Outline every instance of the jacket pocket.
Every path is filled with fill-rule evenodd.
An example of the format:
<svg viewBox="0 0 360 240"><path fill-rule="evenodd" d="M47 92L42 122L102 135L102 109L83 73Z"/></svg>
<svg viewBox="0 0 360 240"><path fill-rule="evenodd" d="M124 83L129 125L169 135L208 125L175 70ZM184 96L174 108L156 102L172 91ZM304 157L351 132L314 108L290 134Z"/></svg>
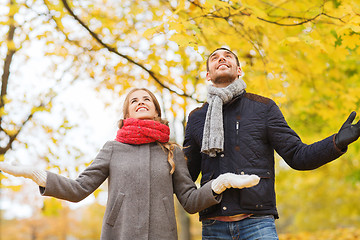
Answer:
<svg viewBox="0 0 360 240"><path fill-rule="evenodd" d="M242 170L240 169L236 172L239 174L254 174L260 177L260 182L256 185L252 187L248 188L241 189L239 192L240 196L240 204L243 209L254 210L258 211L271 209L275 207L275 202L274 179L274 175L269 170L265 170L261 169L257 170L252 169L250 170Z"/></svg>
<svg viewBox="0 0 360 240"><path fill-rule="evenodd" d="M168 222L170 225L170 227L171 231L175 230L176 226L175 213L174 207L174 203L170 201L168 197L164 197L163 200L164 205L167 217L168 217Z"/></svg>
<svg viewBox="0 0 360 240"><path fill-rule="evenodd" d="M110 225L110 226L114 226L115 223L120 211L123 200L124 200L125 194L120 192L117 197L114 201L114 202L115 203L108 205L112 207L111 208L108 213L109 213L108 217L107 218L106 223Z"/></svg>

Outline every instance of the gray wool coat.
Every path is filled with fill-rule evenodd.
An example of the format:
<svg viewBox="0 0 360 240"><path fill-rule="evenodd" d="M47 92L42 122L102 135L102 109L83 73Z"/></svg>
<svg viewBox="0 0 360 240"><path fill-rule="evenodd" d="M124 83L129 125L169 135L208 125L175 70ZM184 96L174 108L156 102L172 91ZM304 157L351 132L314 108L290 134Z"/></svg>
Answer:
<svg viewBox="0 0 360 240"><path fill-rule="evenodd" d="M170 171L171 167L167 160L167 155L158 144L154 143L139 145L124 144L116 141L108 141L100 151L93 162L74 181L57 174L47 172L46 188L40 187L40 191L43 196L50 196L74 202L81 201L99 187L108 178L108 198L102 227L101 240L177 240L177 232L174 207L174 192L185 210L190 213L195 213L220 202L220 198L214 196L211 187L211 181L198 189L190 177L183 153L178 147L174 152L175 171L171 176Z"/></svg>

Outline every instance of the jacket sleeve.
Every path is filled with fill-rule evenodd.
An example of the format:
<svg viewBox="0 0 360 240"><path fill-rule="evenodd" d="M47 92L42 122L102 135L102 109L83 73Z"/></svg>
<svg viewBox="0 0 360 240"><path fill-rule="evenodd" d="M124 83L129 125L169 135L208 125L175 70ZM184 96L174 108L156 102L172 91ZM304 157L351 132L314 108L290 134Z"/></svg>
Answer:
<svg viewBox="0 0 360 240"><path fill-rule="evenodd" d="M110 142L107 142L100 151L93 162L80 174L76 180L69 179L60 175L54 173L48 172L47 173L46 187L40 187L40 193L44 196L50 196L61 199L66 200L73 202L77 202L82 200L92 193L94 191L105 181L109 174L109 163L111 158L112 150L112 146Z"/></svg>
<svg viewBox="0 0 360 240"><path fill-rule="evenodd" d="M183 145L183 149L187 162L188 169L190 173L191 177L193 181L196 181L200 173L201 169L201 158L202 160L201 151L201 145L197 144L197 143L192 135L192 133L191 129L195 127L191 117L189 117L187 125L185 131L185 136Z"/></svg>
<svg viewBox="0 0 360 240"><path fill-rule="evenodd" d="M289 127L278 106L272 101L269 107L267 122L267 133L269 141L278 154L282 157L289 166L298 170L310 170L315 169L325 164L334 160L344 154L336 146L334 142L334 135L328 137L322 140L309 145L303 143L298 135Z"/></svg>
<svg viewBox="0 0 360 240"><path fill-rule="evenodd" d="M211 186L212 181L210 181L203 186L199 188L194 183L191 178L185 161L183 152L179 149L176 149L174 156L175 166L175 170L172 177L173 179L173 188L176 195L180 203L184 208L187 212L192 214L198 212L215 204L217 204L221 201L222 195L214 195Z"/></svg>

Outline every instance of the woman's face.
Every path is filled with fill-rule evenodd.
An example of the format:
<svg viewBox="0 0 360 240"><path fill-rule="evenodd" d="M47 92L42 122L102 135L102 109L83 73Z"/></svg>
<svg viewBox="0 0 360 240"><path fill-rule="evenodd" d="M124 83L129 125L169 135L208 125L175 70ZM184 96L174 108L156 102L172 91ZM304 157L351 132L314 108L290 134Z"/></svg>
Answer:
<svg viewBox="0 0 360 240"><path fill-rule="evenodd" d="M156 117L158 116L153 100L149 94L146 91L142 90L137 90L130 94L129 97L128 116L125 118L132 118L148 120L152 120Z"/></svg>

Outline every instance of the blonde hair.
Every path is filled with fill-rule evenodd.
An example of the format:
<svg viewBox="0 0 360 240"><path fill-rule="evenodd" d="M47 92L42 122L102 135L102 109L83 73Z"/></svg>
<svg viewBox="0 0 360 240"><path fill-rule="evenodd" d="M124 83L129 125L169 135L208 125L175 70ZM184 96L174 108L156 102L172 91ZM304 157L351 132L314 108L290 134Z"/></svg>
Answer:
<svg viewBox="0 0 360 240"><path fill-rule="evenodd" d="M145 88L133 88L133 89L129 91L124 101L123 108L123 117L124 119L120 119L118 123L118 127L121 128L124 126L123 120L127 118L128 118L129 112L129 105L130 95L134 92L141 90L146 91L150 96L155 106L155 109L158 114L159 115L152 120L157 121L169 127L168 123L169 123L166 119L162 119L161 116L161 108L159 103L155 95L149 90ZM157 142L161 147L165 153L167 152L168 154L167 159L171 167L170 174L173 174L175 170L174 154L174 150L176 146L180 146L178 144L169 142L163 143Z"/></svg>

